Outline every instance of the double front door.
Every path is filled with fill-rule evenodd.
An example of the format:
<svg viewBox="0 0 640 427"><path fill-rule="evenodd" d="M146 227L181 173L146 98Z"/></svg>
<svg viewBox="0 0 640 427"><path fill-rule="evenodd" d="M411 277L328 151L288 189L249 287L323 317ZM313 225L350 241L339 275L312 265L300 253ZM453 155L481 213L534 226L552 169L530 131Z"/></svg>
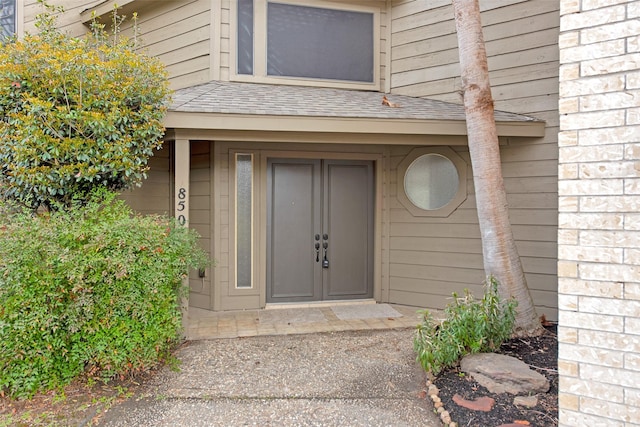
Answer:
<svg viewBox="0 0 640 427"><path fill-rule="evenodd" d="M270 159L268 163L267 186L268 207L267 220L267 302L294 302L326 300L371 298L373 287L373 228L374 194L373 163L369 161L357 161L306 159Z"/></svg>

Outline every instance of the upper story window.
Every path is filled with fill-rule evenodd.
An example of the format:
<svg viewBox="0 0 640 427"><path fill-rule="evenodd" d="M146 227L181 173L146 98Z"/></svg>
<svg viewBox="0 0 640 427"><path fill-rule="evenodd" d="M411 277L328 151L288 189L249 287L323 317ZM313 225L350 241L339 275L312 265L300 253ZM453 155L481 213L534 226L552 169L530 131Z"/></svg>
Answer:
<svg viewBox="0 0 640 427"><path fill-rule="evenodd" d="M12 36L16 33L16 0L0 0L0 42L4 42L8 38Z"/></svg>
<svg viewBox="0 0 640 427"><path fill-rule="evenodd" d="M262 0L237 0L236 22L236 80L266 82L284 78L290 82L300 81L307 85L309 81L322 82L327 86L373 88L377 86L379 58L379 9L367 7L344 7L322 2L302 3Z"/></svg>

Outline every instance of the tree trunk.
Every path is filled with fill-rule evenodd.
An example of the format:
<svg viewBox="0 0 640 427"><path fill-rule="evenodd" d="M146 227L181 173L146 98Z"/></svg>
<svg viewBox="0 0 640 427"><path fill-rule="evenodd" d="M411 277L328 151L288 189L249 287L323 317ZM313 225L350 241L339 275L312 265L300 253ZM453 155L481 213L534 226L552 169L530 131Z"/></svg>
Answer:
<svg viewBox="0 0 640 427"><path fill-rule="evenodd" d="M507 199L502 174L498 139L494 116L493 100L491 95L485 46L482 33L478 0L452 0L454 11L458 41L463 93L469 146L475 190L478 216L481 233L485 274L494 276L500 282L500 293L503 298L514 297L518 302L515 329L515 335L528 335L538 333L541 328L528 288L509 222Z"/></svg>

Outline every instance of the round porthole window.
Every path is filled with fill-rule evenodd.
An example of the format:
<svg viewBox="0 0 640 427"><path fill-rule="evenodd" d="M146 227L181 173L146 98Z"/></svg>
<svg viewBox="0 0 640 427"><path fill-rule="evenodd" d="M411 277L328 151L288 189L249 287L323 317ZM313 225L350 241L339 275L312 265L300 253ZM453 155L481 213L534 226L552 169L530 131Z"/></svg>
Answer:
<svg viewBox="0 0 640 427"><path fill-rule="evenodd" d="M413 150L399 166L399 182L402 186L402 190L399 194L399 199L414 215L425 216L447 216L461 204L466 197L466 166L461 158L449 148L435 148Z"/></svg>
<svg viewBox="0 0 640 427"><path fill-rule="evenodd" d="M429 210L436 210L441 208L450 202L456 195L459 185L459 179L456 167L449 159L442 155L438 154L426 154L415 159L407 169L405 174L404 185L407 196L413 204L422 209Z"/></svg>

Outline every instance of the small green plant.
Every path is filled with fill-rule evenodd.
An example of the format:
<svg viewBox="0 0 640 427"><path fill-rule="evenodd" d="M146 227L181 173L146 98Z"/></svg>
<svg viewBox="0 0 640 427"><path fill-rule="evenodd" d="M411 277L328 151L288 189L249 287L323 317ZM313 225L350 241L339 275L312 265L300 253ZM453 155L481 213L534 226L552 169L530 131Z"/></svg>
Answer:
<svg viewBox="0 0 640 427"><path fill-rule="evenodd" d="M35 215L31 212L0 207L0 391L16 397L28 397L39 391L61 387L83 373L100 381L145 370L170 357L170 350L179 340L182 326L179 300L184 288L182 282L189 268L199 268L206 264L206 255L197 245L198 235L191 229L181 227L167 217L135 215L127 205L113 194L100 192L86 204L84 200L68 209Z"/></svg>
<svg viewBox="0 0 640 427"><path fill-rule="evenodd" d="M453 302L445 308L445 320L440 324L436 323L432 315L427 309L423 313L422 322L418 325L414 339L414 349L417 354L417 359L425 370L437 375L446 367L454 366L462 356L473 353L493 351L511 336L515 319L516 299L502 301L498 293L498 281L490 275L485 284L485 291L482 299L477 301L467 289L462 298L453 292Z"/></svg>

